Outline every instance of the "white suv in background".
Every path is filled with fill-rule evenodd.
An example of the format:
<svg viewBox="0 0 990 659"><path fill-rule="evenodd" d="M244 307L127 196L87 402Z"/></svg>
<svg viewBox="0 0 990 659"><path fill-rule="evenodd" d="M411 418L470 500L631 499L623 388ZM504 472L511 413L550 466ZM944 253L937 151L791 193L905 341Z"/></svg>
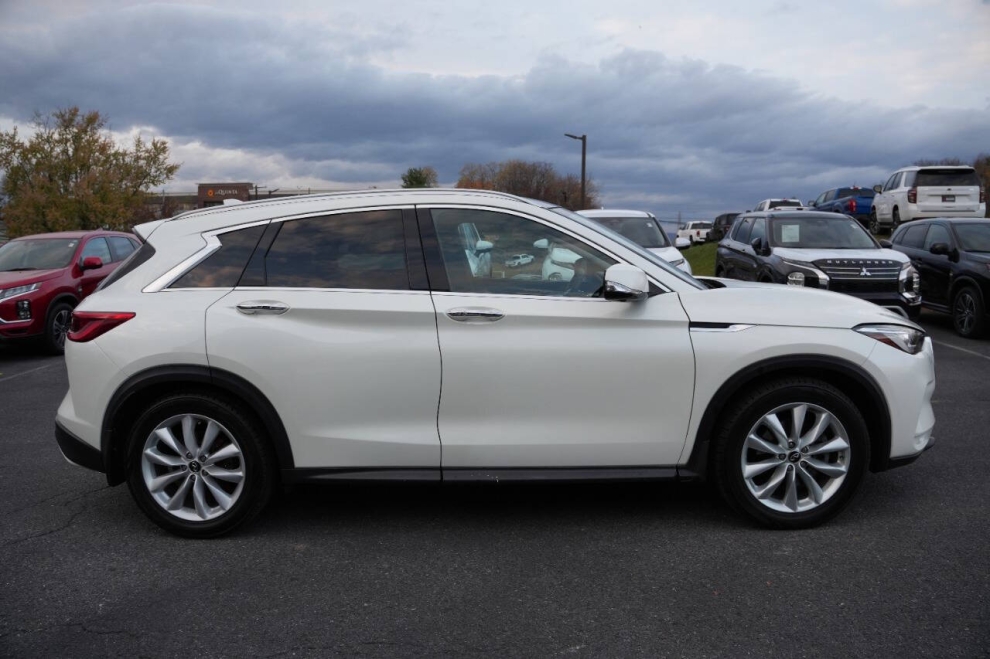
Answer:
<svg viewBox="0 0 990 659"><path fill-rule="evenodd" d="M597 222L555 206L490 191L423 189L304 196L199 210L136 227L145 244L75 310L65 352L70 388L56 415L56 439L67 460L103 472L111 486L126 482L139 507L163 529L195 538L220 535L258 514L280 483L358 480L472 481L712 478L729 504L769 527L798 528L821 523L845 507L866 473L909 463L931 445L935 375L931 342L917 325L872 304L828 291L698 281ZM577 255L571 280L543 278L534 264L520 278L478 263L478 251L497 264L543 240Z"/></svg>
<svg viewBox="0 0 990 659"><path fill-rule="evenodd" d="M948 166L938 165L905 167L892 174L885 184L874 186L875 195L869 222L871 232L877 234L887 229L893 230L901 223L917 219L944 217L984 218L986 213L986 193L974 168L970 166Z"/></svg>
<svg viewBox="0 0 990 659"><path fill-rule="evenodd" d="M679 236L676 240L677 245L672 245L668 236L653 214L646 211L607 209L577 211L580 215L587 217L619 233L644 248L656 254L668 262L690 274L692 273L691 266L680 251L689 247L691 242Z"/></svg>

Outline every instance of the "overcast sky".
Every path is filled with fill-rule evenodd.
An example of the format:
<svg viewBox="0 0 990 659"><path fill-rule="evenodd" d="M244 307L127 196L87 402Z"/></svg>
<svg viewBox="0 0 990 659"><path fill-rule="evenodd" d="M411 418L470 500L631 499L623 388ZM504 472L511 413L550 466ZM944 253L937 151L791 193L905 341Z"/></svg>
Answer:
<svg viewBox="0 0 990 659"><path fill-rule="evenodd" d="M505 0L481 3L425 0L173 2L144 3L113 0L0 0L0 128L25 123L34 112L75 105L105 113L116 131L167 137L182 168L168 190L192 190L198 181L250 181L273 188L395 187L408 166L433 165L444 183L453 184L463 163L520 158L552 162L561 172L580 172L580 145L562 133L588 133L588 170L601 186L605 206L649 209L661 216L705 217L727 210L746 210L765 197L796 195L806 200L833 186L880 183L894 169L920 158L960 157L968 160L990 149L990 0L871 0L819 2L767 0L687 2L632 0Z"/></svg>

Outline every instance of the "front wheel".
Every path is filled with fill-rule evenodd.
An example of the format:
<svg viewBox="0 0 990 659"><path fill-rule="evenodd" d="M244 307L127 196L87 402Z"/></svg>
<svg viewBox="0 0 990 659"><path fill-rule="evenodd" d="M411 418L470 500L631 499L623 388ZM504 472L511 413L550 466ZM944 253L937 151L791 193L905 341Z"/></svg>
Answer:
<svg viewBox="0 0 990 659"><path fill-rule="evenodd" d="M849 398L828 383L810 378L779 379L759 387L737 403L726 416L713 448L713 475L721 494L731 506L767 527L793 529L815 526L835 516L849 504L868 467L870 450L868 431L862 415Z"/></svg>
<svg viewBox="0 0 990 659"><path fill-rule="evenodd" d="M135 423L131 431L126 469L128 486L139 507L159 526L178 535L196 538L214 537L228 532L257 515L267 503L273 490L275 459L271 448L250 411L238 404L208 394L186 393L168 396L153 404Z"/></svg>
<svg viewBox="0 0 990 659"><path fill-rule="evenodd" d="M971 286L964 286L955 295L952 308L953 323L957 334L965 338L979 338L984 334L986 327L986 310L977 290Z"/></svg>

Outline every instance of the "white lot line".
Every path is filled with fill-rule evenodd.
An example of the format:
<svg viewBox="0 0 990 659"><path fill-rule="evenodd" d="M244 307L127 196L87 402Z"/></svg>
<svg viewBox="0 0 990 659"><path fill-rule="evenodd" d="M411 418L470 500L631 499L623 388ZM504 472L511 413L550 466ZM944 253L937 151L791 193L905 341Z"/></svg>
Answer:
<svg viewBox="0 0 990 659"><path fill-rule="evenodd" d="M36 372L44 369L49 368L55 365L55 363L45 365L26 371L18 373L5 377L0 374L0 382L11 380L18 377Z"/></svg>
<svg viewBox="0 0 990 659"><path fill-rule="evenodd" d="M957 346L939 341L933 340L933 343L937 345L950 348L975 356L985 359L990 361L990 356L981 353Z"/></svg>

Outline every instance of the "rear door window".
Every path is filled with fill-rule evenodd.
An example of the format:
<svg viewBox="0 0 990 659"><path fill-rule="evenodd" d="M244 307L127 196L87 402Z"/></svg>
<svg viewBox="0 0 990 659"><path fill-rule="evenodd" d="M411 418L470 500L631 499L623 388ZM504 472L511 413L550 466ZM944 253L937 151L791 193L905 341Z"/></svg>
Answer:
<svg viewBox="0 0 990 659"><path fill-rule="evenodd" d="M740 224L734 234L733 239L744 244L749 242L749 236L752 228L753 218L745 218Z"/></svg>
<svg viewBox="0 0 990 659"><path fill-rule="evenodd" d="M401 210L386 210L348 213L296 220L284 221L265 258L266 285L270 287L380 290L410 290Z"/></svg>
<svg viewBox="0 0 990 659"><path fill-rule="evenodd" d="M115 262L124 260L136 249L135 245L132 241L125 237L115 236L110 236L108 240Z"/></svg>
<svg viewBox="0 0 990 659"><path fill-rule="evenodd" d="M928 228L926 225L921 225L917 226L913 226L908 228L903 237L900 244L906 247L917 249L921 249L924 243L926 232Z"/></svg>

